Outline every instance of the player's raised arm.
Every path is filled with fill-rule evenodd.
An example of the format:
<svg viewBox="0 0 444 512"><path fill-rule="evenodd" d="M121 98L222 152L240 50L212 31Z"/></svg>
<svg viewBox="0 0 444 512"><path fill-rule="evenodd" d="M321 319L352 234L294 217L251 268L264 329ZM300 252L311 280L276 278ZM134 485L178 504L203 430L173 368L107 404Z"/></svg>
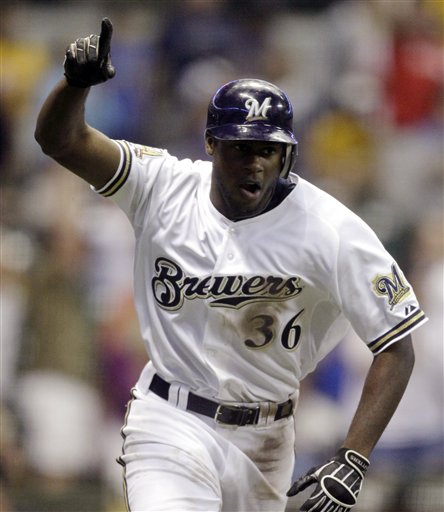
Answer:
<svg viewBox="0 0 444 512"><path fill-rule="evenodd" d="M43 105L38 117L34 136L44 152L65 167L98 188L106 184L116 172L120 157L118 147L105 135L85 123L85 103L91 86L97 85L113 77L115 73L110 57L110 47L113 28L110 19L104 18L102 22L101 33L78 39L70 44L66 52L64 67L65 77L54 88Z"/></svg>

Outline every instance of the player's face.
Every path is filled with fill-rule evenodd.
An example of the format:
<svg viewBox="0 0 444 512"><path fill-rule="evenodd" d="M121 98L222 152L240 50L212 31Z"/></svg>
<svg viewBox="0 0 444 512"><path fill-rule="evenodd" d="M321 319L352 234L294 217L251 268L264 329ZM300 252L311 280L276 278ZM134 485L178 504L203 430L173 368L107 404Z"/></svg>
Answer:
<svg viewBox="0 0 444 512"><path fill-rule="evenodd" d="M258 215L263 212L269 203L275 189L282 165L284 145L280 143L261 141L223 141L209 137L206 141L206 148L209 155L213 157L213 169L210 196L213 205L225 216L231 220L238 220Z"/></svg>

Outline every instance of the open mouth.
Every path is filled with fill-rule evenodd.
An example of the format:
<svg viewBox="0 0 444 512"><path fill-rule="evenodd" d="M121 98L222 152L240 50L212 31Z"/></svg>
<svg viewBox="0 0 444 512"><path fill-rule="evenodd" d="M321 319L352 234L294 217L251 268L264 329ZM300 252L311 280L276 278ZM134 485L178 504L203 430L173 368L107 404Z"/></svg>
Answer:
<svg viewBox="0 0 444 512"><path fill-rule="evenodd" d="M253 182L247 182L242 184L241 184L240 188L244 194L250 197L255 197L260 193L261 189L261 187L259 183Z"/></svg>

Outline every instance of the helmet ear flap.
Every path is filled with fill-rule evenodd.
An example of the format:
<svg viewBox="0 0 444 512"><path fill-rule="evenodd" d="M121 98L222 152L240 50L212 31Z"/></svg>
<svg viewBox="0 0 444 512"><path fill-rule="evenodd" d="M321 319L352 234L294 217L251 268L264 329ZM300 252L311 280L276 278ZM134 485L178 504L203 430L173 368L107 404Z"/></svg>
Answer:
<svg viewBox="0 0 444 512"><path fill-rule="evenodd" d="M287 178L293 166L297 156L297 143L295 144L287 144L284 150L284 154L282 160L282 169L280 175L283 178Z"/></svg>

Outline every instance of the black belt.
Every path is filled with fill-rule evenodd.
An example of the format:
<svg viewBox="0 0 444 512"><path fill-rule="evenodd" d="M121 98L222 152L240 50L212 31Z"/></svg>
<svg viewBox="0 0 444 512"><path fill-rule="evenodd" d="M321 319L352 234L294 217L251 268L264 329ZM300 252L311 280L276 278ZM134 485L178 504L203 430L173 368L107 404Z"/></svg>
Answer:
<svg viewBox="0 0 444 512"><path fill-rule="evenodd" d="M216 422L231 425L241 426L248 425L254 425L259 422L260 412L260 406L252 407L222 404L194 394L190 392L188 395L187 410L213 418ZM170 384L161 378L159 375L155 374L149 387L149 389L162 398L168 401ZM277 409L274 417L274 421L290 416L293 411L293 401L290 399L285 402L277 404Z"/></svg>

